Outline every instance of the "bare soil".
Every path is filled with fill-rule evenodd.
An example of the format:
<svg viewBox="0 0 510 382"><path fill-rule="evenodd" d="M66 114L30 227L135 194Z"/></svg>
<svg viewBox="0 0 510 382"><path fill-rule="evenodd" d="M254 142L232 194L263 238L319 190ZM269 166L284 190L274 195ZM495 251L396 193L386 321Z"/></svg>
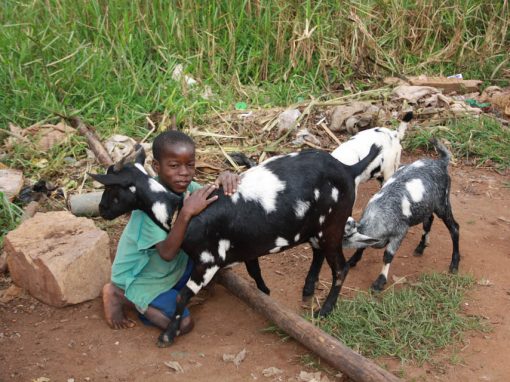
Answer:
<svg viewBox="0 0 510 382"><path fill-rule="evenodd" d="M300 371L313 372L319 370L331 380L341 380L337 373L293 339L285 339L273 332L264 332L271 324L218 284L195 301L191 311L196 323L194 331L177 339L172 347L162 350L155 345L159 330L139 324L133 329L115 331L108 328L104 320L100 298L74 306L59 309L47 306L30 297L21 296L6 304L0 304L0 381L30 381L42 377L55 381L102 381L161 381L238 381L265 380L297 381ZM461 239L461 255L460 272L472 274L480 281L470 293L463 307L466 314L483 315L493 328L491 333L467 332L464 342L443 350L434 356L434 361L420 367L412 362L404 365L389 357L375 361L407 380L428 381L510 381L510 360L507 349L510 342L510 319L507 313L510 301L510 179L491 170L459 165L451 168L453 182L451 198L455 216L460 225ZM311 260L311 250L306 244L286 252L261 258L261 265L264 276L275 300L296 312L301 312L300 294L305 275ZM430 244L422 258L410 255L420 239L421 227L413 227L392 264L390 275L405 276L411 280L424 272L447 271L451 256L451 241L447 229L437 218L432 228ZM361 262L349 274L342 293L343 297L351 295L357 290L367 290L380 271L382 264L382 250L369 250ZM377 189L378 185L373 182L362 186L354 215L359 216L368 199ZM237 368L232 362L223 362L223 354L236 354L245 348L248 353ZM327 292L330 276L328 267L324 267L321 277L322 290L316 291L319 296ZM179 374L164 364L169 361L177 361L185 371ZM281 370L280 374L264 377L263 370L274 366ZM0 290L10 285L8 277L0 278ZM248 278L244 267L239 266L236 271ZM406 156L403 163L413 160ZM130 316L136 320L136 315L131 311Z"/></svg>

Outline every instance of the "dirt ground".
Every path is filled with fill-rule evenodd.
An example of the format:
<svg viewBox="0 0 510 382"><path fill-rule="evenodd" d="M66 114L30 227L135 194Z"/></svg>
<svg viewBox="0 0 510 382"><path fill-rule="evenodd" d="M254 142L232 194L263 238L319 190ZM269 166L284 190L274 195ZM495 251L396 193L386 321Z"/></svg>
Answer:
<svg viewBox="0 0 510 382"><path fill-rule="evenodd" d="M104 322L100 299L61 309L49 307L30 297L19 298L0 306L0 381L30 381L42 377L55 381L136 381L184 380L197 381L297 381L301 371L316 372L318 367L331 380L341 380L334 370L324 371L327 366L293 339L283 339L273 332L263 332L272 324L217 284L204 301L190 307L196 323L194 331L178 339L171 348L161 349L155 346L159 330L139 324L131 330L111 331ZM438 353L434 362L419 367L411 363L404 365L393 359L380 359L376 361L393 372L402 374L405 380L430 381L510 381L510 363L507 349L510 342L510 319L507 313L510 301L510 179L495 172L459 165L451 169L453 180L451 197L455 216L460 225L461 255L460 272L474 275L480 282L469 295L464 305L465 313L483 315L493 328L491 333L468 332L464 343ZM303 245L285 252L261 258L261 267L273 298L283 305L297 312L301 309L300 293L311 258L310 246ZM447 229L438 219L432 227L431 244L421 259L410 255L420 239L421 227L414 227L408 235L394 261L389 274L412 278L426 271L447 271L451 254L451 242ZM382 263L382 250L369 250L358 266L349 273L342 294L351 295L355 289L367 290L380 271ZM378 187L375 181L361 187L359 199L355 208L355 216L359 216L364 205ZM238 354L243 349L247 350L246 358L238 367L222 359L223 354ZM166 365L167 361L178 361L184 373L177 373ZM282 373L267 377L263 375L263 369L277 367ZM329 269L323 268L322 283L330 283ZM9 287L9 279L0 277L0 290ZM237 272L248 278L244 267L238 266ZM404 157L402 162L409 162L412 158Z"/></svg>

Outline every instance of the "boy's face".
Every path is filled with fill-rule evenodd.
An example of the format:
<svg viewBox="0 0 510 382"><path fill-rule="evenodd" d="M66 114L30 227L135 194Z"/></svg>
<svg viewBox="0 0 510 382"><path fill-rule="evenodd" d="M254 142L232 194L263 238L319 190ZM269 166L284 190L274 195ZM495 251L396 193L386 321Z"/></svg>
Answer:
<svg viewBox="0 0 510 382"><path fill-rule="evenodd" d="M159 161L154 158L153 167L158 175L161 183L162 183L176 193L182 193L186 191L195 174L195 150L192 145L181 143L177 143L166 146Z"/></svg>

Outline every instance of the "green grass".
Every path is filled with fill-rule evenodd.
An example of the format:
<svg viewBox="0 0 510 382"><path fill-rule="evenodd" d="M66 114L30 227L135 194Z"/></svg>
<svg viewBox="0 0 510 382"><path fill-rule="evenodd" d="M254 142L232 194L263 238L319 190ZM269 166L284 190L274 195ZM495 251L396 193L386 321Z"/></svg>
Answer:
<svg viewBox="0 0 510 382"><path fill-rule="evenodd" d="M11 230L15 228L18 224L23 212L21 208L14 204L9 202L9 201L2 191L0 194L0 249L3 245L4 236Z"/></svg>
<svg viewBox="0 0 510 382"><path fill-rule="evenodd" d="M467 291L474 285L475 280L470 276L433 273L421 276L419 282L398 290L388 289L380 295L358 293L352 300L340 299L335 309L328 317L317 321L317 325L350 347L369 357L392 356L404 361L413 360L420 364L431 360L435 352L457 343L462 340L464 332L470 330L489 330L488 326L479 317L465 316L461 314L461 304Z"/></svg>
<svg viewBox="0 0 510 382"><path fill-rule="evenodd" d="M445 126L422 128L414 131L410 131L404 143L405 148L413 150L420 148L425 149L432 148L428 140L433 136L449 141L452 152L456 157L470 160L473 159L477 164L482 165L486 164L495 166L501 169L506 169L510 168L510 129L502 127L500 123L489 117L483 117L479 119L467 118L450 120Z"/></svg>
<svg viewBox="0 0 510 382"><path fill-rule="evenodd" d="M236 101L246 101L250 107L285 105L327 92L348 80L360 87L367 86L355 80L378 79L390 74L463 73L466 78L501 79L502 69L508 67L509 23L509 5L502 1L467 0L412 2L405 0L385 1L381 0L340 2L331 0L314 1L262 0L205 1L91 0L78 3L70 0L26 1L0 0L0 120L14 122L23 127L52 116L53 112L76 113L95 126L102 135L120 132L140 138L146 134L144 117L152 111L166 111L177 116L177 121L191 122L213 109L231 109ZM201 82L195 90L173 80L172 71L177 63L185 64L185 71ZM200 94L207 84L217 96L210 100L203 99Z"/></svg>

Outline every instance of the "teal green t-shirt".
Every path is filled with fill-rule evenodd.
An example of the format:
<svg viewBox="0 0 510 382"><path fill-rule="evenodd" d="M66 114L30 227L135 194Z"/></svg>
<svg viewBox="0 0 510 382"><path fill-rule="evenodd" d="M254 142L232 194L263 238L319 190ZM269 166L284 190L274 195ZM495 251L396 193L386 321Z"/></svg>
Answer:
<svg viewBox="0 0 510 382"><path fill-rule="evenodd" d="M187 265L188 257L182 249L172 261L166 261L161 258L155 248L156 244L166 239L168 233L157 225L147 214L140 210L134 210L122 234L118 244L116 255L112 267L112 274L111 279L113 283L123 290L127 299L135 304L139 310L145 311L150 303L159 295L173 287L183 275ZM202 187L197 182L191 182L187 189L190 193Z"/></svg>

